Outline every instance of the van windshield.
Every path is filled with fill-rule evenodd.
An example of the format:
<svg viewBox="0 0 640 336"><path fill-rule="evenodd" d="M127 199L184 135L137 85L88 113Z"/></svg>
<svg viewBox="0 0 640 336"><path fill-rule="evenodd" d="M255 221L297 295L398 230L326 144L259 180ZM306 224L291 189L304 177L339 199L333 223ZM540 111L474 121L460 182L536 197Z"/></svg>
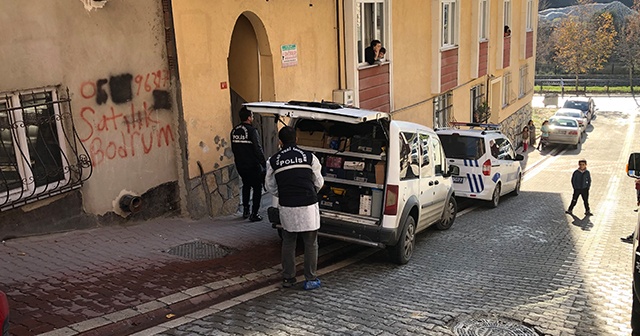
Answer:
<svg viewBox="0 0 640 336"><path fill-rule="evenodd" d="M483 138L470 136L463 136L456 134L446 135L438 134L440 139L446 156L447 158L462 159L478 159L485 154L485 150Z"/></svg>

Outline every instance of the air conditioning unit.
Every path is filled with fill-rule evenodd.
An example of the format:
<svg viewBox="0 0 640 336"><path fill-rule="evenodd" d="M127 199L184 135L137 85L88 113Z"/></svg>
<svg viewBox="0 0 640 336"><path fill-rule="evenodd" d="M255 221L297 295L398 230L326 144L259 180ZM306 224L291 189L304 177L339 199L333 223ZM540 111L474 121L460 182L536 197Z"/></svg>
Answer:
<svg viewBox="0 0 640 336"><path fill-rule="evenodd" d="M343 89L339 90L334 90L333 93L333 100L334 102L349 106L353 106L354 104L354 91L349 89Z"/></svg>
<svg viewBox="0 0 640 336"><path fill-rule="evenodd" d="M80 0L83 2L84 6L87 11L90 11L94 9L103 8L107 1L108 0Z"/></svg>

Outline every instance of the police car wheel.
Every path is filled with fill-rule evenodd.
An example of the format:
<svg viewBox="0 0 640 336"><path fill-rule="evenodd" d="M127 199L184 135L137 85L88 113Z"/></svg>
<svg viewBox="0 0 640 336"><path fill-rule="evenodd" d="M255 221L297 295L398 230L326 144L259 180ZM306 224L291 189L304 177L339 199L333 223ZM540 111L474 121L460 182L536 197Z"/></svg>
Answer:
<svg viewBox="0 0 640 336"><path fill-rule="evenodd" d="M512 193L512 194L516 196L520 194L521 182L521 174L518 178L518 180L515 188Z"/></svg>
<svg viewBox="0 0 640 336"><path fill-rule="evenodd" d="M493 193L492 198L489 204L490 209L491 208L495 208L499 205L500 197L501 187L500 183L498 183L495 188Z"/></svg>

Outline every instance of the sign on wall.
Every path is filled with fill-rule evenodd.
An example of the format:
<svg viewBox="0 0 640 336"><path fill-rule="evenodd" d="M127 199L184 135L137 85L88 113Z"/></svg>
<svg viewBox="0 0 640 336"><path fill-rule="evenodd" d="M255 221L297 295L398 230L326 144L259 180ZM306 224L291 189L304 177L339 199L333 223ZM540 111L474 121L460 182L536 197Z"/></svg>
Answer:
<svg viewBox="0 0 640 336"><path fill-rule="evenodd" d="M296 44L289 44L287 45L282 45L281 48L281 53L282 67L287 67L294 66L298 64L297 52L297 48Z"/></svg>

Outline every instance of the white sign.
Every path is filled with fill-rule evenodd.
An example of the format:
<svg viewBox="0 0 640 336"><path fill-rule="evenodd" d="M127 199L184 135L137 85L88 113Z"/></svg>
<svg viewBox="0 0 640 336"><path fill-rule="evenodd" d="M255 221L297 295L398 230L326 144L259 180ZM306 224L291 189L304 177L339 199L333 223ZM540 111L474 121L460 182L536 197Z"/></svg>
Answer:
<svg viewBox="0 0 640 336"><path fill-rule="evenodd" d="M281 53L282 67L287 67L294 66L298 64L297 52L297 48L296 44L289 44L287 45L282 45L281 48Z"/></svg>

